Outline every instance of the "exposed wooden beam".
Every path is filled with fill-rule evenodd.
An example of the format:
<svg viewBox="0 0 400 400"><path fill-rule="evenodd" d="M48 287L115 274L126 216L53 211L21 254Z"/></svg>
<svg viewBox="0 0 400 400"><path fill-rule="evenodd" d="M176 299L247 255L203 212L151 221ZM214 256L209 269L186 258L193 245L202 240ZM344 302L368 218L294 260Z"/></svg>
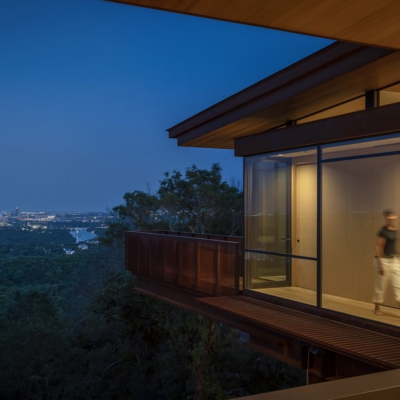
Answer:
<svg viewBox="0 0 400 400"><path fill-rule="evenodd" d="M235 156L243 156L259 154L322 144L326 144L349 139L356 139L378 135L392 133L400 131L400 103L396 103L390 105L379 107L326 119L295 126L236 139L235 142Z"/></svg>

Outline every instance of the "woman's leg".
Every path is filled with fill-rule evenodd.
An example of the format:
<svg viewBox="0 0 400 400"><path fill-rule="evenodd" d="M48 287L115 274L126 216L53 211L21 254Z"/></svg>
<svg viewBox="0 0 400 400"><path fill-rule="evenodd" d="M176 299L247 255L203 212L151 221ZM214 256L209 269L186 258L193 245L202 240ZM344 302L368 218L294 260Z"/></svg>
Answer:
<svg viewBox="0 0 400 400"><path fill-rule="evenodd" d="M396 258L393 263L391 273L391 280L394 292L394 295L400 309L400 259Z"/></svg>
<svg viewBox="0 0 400 400"><path fill-rule="evenodd" d="M373 298L373 302L375 305L374 311L376 315L381 316L385 315L380 308L381 303L383 303L384 295L387 284L387 279L389 271L388 264L386 260L380 259L384 270L383 276L380 272L377 258L374 258L375 276L375 288Z"/></svg>

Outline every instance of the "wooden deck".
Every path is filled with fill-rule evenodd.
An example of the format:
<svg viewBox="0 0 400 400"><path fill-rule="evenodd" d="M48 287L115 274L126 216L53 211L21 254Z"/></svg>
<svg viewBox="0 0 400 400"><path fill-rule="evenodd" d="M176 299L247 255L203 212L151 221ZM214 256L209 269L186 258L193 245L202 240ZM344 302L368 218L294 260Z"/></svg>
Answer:
<svg viewBox="0 0 400 400"><path fill-rule="evenodd" d="M381 308L385 315L381 317L374 314L374 306L373 304L326 294L323 294L322 299L323 308L367 319L400 327L400 309L382 306ZM257 292L263 293L311 305L316 305L316 292L314 291L297 287L280 287L278 288L258 289Z"/></svg>

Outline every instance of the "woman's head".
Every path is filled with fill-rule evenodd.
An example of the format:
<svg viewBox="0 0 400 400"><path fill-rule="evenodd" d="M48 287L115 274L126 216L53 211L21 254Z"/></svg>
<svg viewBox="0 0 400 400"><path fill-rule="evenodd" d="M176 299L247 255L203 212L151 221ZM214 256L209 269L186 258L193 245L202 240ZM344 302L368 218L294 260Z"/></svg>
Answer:
<svg viewBox="0 0 400 400"><path fill-rule="evenodd" d="M393 209L385 209L383 212L383 216L384 216L388 225L394 225L395 221L397 218L397 216Z"/></svg>

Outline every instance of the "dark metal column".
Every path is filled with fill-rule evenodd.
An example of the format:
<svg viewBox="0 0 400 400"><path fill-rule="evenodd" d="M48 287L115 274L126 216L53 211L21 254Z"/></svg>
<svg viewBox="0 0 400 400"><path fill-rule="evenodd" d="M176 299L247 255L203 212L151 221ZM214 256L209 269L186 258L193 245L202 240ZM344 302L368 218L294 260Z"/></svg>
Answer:
<svg viewBox="0 0 400 400"><path fill-rule="evenodd" d="M317 307L322 308L322 161L322 149L320 145L317 148Z"/></svg>
<svg viewBox="0 0 400 400"><path fill-rule="evenodd" d="M377 90L372 90L365 92L365 109L367 109L377 107L379 106L379 91Z"/></svg>

